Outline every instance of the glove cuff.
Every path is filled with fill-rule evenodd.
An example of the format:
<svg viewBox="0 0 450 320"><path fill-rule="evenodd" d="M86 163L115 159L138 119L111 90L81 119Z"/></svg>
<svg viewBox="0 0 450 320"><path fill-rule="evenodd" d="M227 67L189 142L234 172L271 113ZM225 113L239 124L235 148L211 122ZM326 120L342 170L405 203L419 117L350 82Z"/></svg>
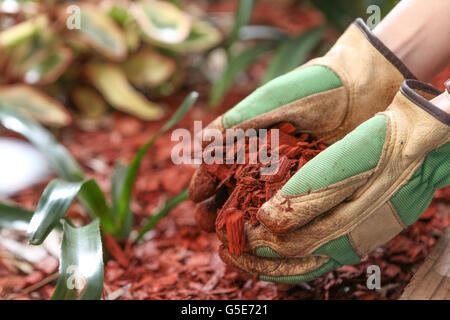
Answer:
<svg viewBox="0 0 450 320"><path fill-rule="evenodd" d="M343 107L343 116L341 121L334 130L327 132L313 132L318 138L331 137L324 142L333 143L342 138L362 123L372 117L377 113L385 110L390 104L405 79L415 79L414 75L392 51L384 45L382 41L375 36L365 24L362 19L358 18L351 24L325 56L312 60L300 68L316 65L321 65L329 68L335 72L341 80L346 90L346 96L347 100Z"/></svg>
<svg viewBox="0 0 450 320"><path fill-rule="evenodd" d="M431 95L431 97L437 96L442 93L441 91L429 84L416 80L409 79L404 81L401 86L400 91L403 95L417 106L421 108L428 113L441 122L447 125L450 125L450 114L449 114L438 108L424 97L415 91L416 90L420 91L425 95Z"/></svg>
<svg viewBox="0 0 450 320"><path fill-rule="evenodd" d="M378 39L375 35L364 22L361 18L357 18L353 24L359 28L359 29L367 39L373 46L375 48L394 66L395 66L405 79L417 79L415 76L408 68L379 38Z"/></svg>

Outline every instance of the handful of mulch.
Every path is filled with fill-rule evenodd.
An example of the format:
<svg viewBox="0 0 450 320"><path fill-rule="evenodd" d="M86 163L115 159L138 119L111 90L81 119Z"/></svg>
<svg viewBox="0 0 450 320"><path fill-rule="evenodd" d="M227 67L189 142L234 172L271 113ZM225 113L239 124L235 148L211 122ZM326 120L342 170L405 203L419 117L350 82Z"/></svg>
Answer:
<svg viewBox="0 0 450 320"><path fill-rule="evenodd" d="M276 193L299 169L320 152L327 147L320 141L324 139L314 141L308 133L296 134L296 129L287 121L271 128L265 137L255 137L258 141L258 151L250 153L248 139L246 136L245 151L245 164L239 164L215 164L205 165L205 170L219 182L217 189L227 199L222 206L218 208L218 214L215 223L217 231L226 228L229 243L229 251L235 255L240 255L245 248L244 222L247 221L251 226L258 223L256 216L258 209ZM259 155L262 149L267 147L268 156L270 156L271 144L271 132L274 128L279 130L278 165L278 171L270 175L261 175L261 168L266 167L270 164L263 165L259 160L254 163L250 163L249 159L260 159ZM233 155L227 154L227 158L234 155L235 159L238 151L236 147L229 150L235 151Z"/></svg>

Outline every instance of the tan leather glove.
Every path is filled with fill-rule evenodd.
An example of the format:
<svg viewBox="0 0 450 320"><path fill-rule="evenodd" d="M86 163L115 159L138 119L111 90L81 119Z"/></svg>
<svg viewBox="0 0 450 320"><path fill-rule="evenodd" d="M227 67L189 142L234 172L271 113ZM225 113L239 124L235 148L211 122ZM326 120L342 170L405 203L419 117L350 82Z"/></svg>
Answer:
<svg viewBox="0 0 450 320"><path fill-rule="evenodd" d="M257 213L258 227L246 225L247 253L235 257L228 252L226 234L221 230L217 230L218 235L225 245L220 253L224 261L264 280L292 283L311 280L342 265L354 264L375 248L386 242L417 220L430 203L436 189L450 185L450 115L433 105L429 100L440 93L436 88L416 80L406 80L387 110L372 117L342 139L323 151L299 170L274 197L264 204Z"/></svg>
<svg viewBox="0 0 450 320"><path fill-rule="evenodd" d="M324 142L330 144L340 139L361 123L373 116L376 112L383 111L391 102L396 92L404 79L415 78L403 63L385 46L373 34L361 19L357 19L344 33L325 56L312 60L295 70L273 80L258 89L237 105L211 123L206 129L217 129L223 132L229 128L267 128L279 122L288 121L295 125L298 130L311 133L317 138L329 137ZM217 190L217 181L210 177L201 165L192 178L188 196L195 202L200 202L214 195ZM211 209L208 214L195 216L197 220L204 229L212 230L218 200L213 198L204 205Z"/></svg>

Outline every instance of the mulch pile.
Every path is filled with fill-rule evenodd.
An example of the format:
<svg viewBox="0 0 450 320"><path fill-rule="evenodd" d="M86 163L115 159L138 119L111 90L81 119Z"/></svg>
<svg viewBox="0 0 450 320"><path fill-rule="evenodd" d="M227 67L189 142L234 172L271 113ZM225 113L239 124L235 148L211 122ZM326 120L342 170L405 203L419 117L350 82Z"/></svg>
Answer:
<svg viewBox="0 0 450 320"><path fill-rule="evenodd" d="M229 242L229 249L232 254L240 255L245 248L246 238L244 232L244 222L248 221L250 225L257 225L256 212L267 201L306 163L327 147L319 141L313 141L308 133L295 134L296 128L286 121L273 127L263 136L245 137L245 141L238 141L230 148L223 150L227 160L232 159L233 164L213 164L205 165L205 169L211 179L215 179L221 193L228 195L224 204L219 209L216 224L218 230L226 229ZM278 130L279 142L277 150L278 154L277 169L276 173L264 175L261 174L261 169L269 167L269 163L265 164L258 160L262 154L270 156L272 148L271 139L272 130ZM244 150L243 163L239 163L238 159L241 155Z"/></svg>

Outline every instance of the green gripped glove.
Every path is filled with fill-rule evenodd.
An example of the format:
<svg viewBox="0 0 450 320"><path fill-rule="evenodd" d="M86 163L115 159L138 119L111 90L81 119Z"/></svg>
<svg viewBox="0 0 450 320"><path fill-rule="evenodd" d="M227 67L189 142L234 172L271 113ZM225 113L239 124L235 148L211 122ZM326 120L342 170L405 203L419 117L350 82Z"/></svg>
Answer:
<svg viewBox="0 0 450 320"><path fill-rule="evenodd" d="M340 139L357 126L371 117L377 112L385 110L392 100L403 80L415 78L412 74L398 58L374 36L361 19L357 19L345 32L325 56L312 60L295 70L273 80L258 89L233 108L218 118L205 128L204 133L211 129L219 130L222 134L229 128L251 129L268 128L279 122L290 121L299 131L312 133L316 138L326 138L325 143L330 144ZM202 165L193 176L189 190L189 197L197 203L215 195L217 185L206 178L207 174ZM207 218L210 222L215 219Z"/></svg>
<svg viewBox="0 0 450 320"><path fill-rule="evenodd" d="M224 245L220 252L222 260L264 280L291 283L309 281L340 266L354 264L371 251L389 240L418 219L430 203L436 189L450 185L450 115L439 109L428 100L440 93L436 88L416 80L406 80L387 111L378 114L362 124L342 139L323 151L299 170L274 197L264 204L256 215L261 224L256 227L246 226L247 245L246 253L239 256L231 255L227 248L226 233L216 230Z"/></svg>

